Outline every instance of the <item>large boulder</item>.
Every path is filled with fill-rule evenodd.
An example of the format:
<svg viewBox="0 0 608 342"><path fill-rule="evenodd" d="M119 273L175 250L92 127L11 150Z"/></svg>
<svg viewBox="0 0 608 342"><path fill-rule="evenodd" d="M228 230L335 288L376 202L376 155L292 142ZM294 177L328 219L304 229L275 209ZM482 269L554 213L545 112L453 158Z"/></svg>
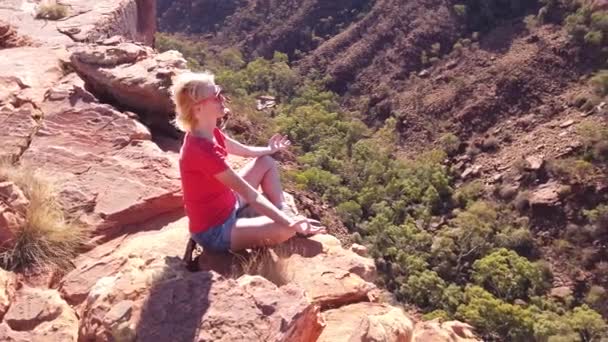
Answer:
<svg viewBox="0 0 608 342"><path fill-rule="evenodd" d="M104 101L114 103L137 113L147 125L173 132L173 127L170 123L174 114L174 105L171 99L169 91L173 76L186 70L186 62L178 51L169 51L159 54L155 53L151 48L130 43L121 43L117 45L83 45L75 48L70 58L72 66L85 82L89 90Z"/></svg>
<svg viewBox="0 0 608 342"><path fill-rule="evenodd" d="M339 239L329 235L318 235L307 239L301 238L295 238L274 249L278 256L279 266L282 270L283 276L287 282L296 284L306 290L314 302L318 304L323 308L330 308L351 303L369 300L368 294L377 287L371 282L375 279L376 269L372 260L360 256L349 250L342 248Z"/></svg>
<svg viewBox="0 0 608 342"><path fill-rule="evenodd" d="M153 341L189 341L196 340L219 341L255 341L270 340L299 341L315 341L322 330L323 322L318 306L312 304L301 289L293 285L278 287L260 276L245 276L236 280L225 278L214 272L187 272L178 258L158 257L138 264L132 263L113 276L103 278L97 281L83 304L79 335L79 340L114 341Z"/></svg>
<svg viewBox="0 0 608 342"><path fill-rule="evenodd" d="M415 326L414 330L412 342L478 342L482 340L474 335L472 327L468 324L457 321L440 322L436 319L431 321L420 322Z"/></svg>
<svg viewBox="0 0 608 342"><path fill-rule="evenodd" d="M160 219L156 222L146 223L148 231L138 233L128 236L124 236L101 245L90 251L81 255L74 261L75 269L68 273L60 282L59 289L63 297L72 305L78 305L84 301L93 287L101 278L115 276L123 270L147 263L152 260L166 258L179 258L188 239L187 220L184 218L168 224Z"/></svg>
<svg viewBox="0 0 608 342"><path fill-rule="evenodd" d="M78 215L81 220L93 228L95 240L104 241L129 231L128 225L139 223L160 215L182 208L181 188L176 158L174 154L164 152L152 141L150 131L137 120L132 113L118 111L108 105L98 103L92 95L84 90L78 80L70 76L48 89L46 99L38 106L45 112L39 128L32 137L31 142L21 158L22 163L40 167L55 184L59 192L60 200L67 212Z"/></svg>
<svg viewBox="0 0 608 342"><path fill-rule="evenodd" d="M411 319L400 309L385 304L373 303L358 303L324 311L326 326L317 342L379 341L388 342L410 342L414 325Z"/></svg>
<svg viewBox="0 0 608 342"><path fill-rule="evenodd" d="M532 192L529 201L531 208L552 207L560 205L560 198L561 186L558 182L551 181L550 182L543 184L536 189Z"/></svg>
<svg viewBox="0 0 608 342"><path fill-rule="evenodd" d="M4 316L3 324L0 327L0 339L4 341L10 341L14 340L18 341L25 340L33 342L68 342L77 340L78 324L78 319L74 311L59 295L56 290L42 289L24 287L17 294L8 310Z"/></svg>
<svg viewBox="0 0 608 342"><path fill-rule="evenodd" d="M66 16L56 21L35 18L37 14L45 4L50 4L54 1L39 1L3 0L0 9L0 16L13 25L18 35L31 37L35 44L44 45L68 45L74 42L88 41L93 42L116 35L120 35L132 40L142 42L149 45L153 45L156 28L156 1L142 0L98 0L93 2L85 0L67 0L57 1L60 5L65 6Z"/></svg>

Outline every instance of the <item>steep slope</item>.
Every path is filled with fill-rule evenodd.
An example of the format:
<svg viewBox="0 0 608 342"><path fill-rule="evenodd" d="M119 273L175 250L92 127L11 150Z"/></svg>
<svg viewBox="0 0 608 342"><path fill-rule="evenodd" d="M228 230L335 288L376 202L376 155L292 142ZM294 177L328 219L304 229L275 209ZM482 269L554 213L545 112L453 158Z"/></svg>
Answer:
<svg viewBox="0 0 608 342"><path fill-rule="evenodd" d="M344 0L332 1L310 0L301 1L291 0L231 0L227 1L215 0L205 0L179 1L160 0L158 5L160 30L164 32L176 32L189 35L202 35L212 46L227 47L237 47L247 55L271 57L274 51L283 51L293 57L316 47L325 40L338 33L353 21L363 16L373 1L365 0Z"/></svg>

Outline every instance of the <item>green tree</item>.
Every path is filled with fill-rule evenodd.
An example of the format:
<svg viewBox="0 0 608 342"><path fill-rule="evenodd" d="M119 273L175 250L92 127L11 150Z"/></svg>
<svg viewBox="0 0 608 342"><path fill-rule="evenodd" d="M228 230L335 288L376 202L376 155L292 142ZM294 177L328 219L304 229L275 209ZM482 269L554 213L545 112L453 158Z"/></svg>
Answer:
<svg viewBox="0 0 608 342"><path fill-rule="evenodd" d="M476 261L473 265L473 270L472 279L478 285L482 286L496 296L504 300L511 301L515 299L526 299L530 296L543 294L549 286L548 279L545 279L542 270L535 264L520 256L513 251L502 248Z"/></svg>

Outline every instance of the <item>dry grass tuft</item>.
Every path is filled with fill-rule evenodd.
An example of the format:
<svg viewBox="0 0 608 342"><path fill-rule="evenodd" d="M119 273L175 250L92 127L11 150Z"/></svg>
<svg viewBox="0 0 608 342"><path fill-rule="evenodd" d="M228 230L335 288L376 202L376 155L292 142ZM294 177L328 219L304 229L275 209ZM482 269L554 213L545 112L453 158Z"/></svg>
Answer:
<svg viewBox="0 0 608 342"><path fill-rule="evenodd" d="M58 20L63 18L68 15L68 7L64 5L59 4L55 1L48 1L40 4L36 12L36 19Z"/></svg>
<svg viewBox="0 0 608 342"><path fill-rule="evenodd" d="M57 200L56 194L50 181L30 167L17 167L5 162L0 165L0 181L12 181L23 191L30 203L25 213L25 224L14 231L15 241L6 250L0 251L0 267L9 270L44 269L68 269L72 267L71 260L88 239L89 233L85 228L67 220Z"/></svg>
<svg viewBox="0 0 608 342"><path fill-rule="evenodd" d="M287 284L290 278L287 271L287 266L284 260L277 255L273 250L266 248L261 248L257 249L254 249L246 256L237 255L240 271L232 275L235 279L242 274L259 275L267 279L276 285L281 286Z"/></svg>

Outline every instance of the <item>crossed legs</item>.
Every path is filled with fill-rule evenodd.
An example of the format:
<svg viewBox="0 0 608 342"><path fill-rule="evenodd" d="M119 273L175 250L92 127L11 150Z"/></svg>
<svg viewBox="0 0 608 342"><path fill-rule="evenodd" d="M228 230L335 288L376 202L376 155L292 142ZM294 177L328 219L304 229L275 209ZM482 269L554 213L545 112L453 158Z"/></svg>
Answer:
<svg viewBox="0 0 608 342"><path fill-rule="evenodd" d="M285 226L276 223L271 219L265 216L250 218L242 218L238 219L231 233L231 250L236 251L241 250L246 248L268 246L280 244L293 236L295 232ZM255 159L238 172L249 183L255 188L262 187L262 193L280 210L284 205L284 198L282 190L277 162L271 156L264 156Z"/></svg>

